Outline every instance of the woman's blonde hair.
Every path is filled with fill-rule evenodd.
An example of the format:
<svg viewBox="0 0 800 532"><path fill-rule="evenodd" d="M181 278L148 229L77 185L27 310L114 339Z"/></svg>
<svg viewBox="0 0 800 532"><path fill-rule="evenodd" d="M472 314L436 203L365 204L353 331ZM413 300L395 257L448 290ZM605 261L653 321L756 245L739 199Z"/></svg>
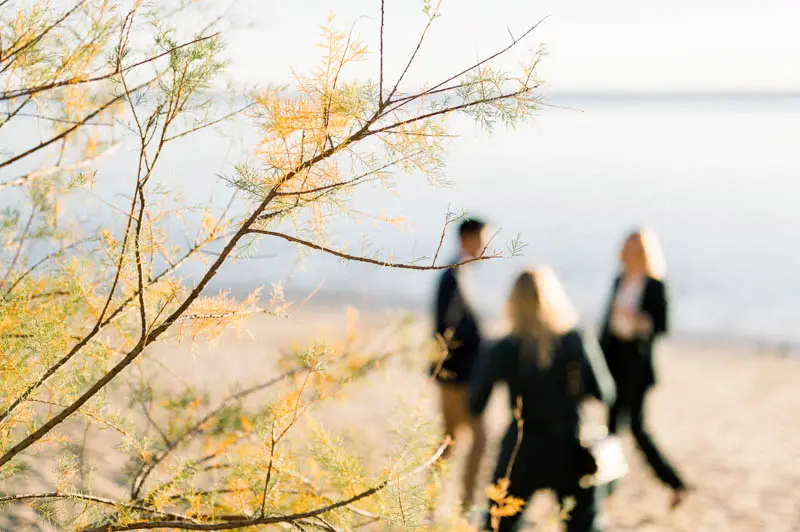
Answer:
<svg viewBox="0 0 800 532"><path fill-rule="evenodd" d="M638 241L637 252L640 253L639 259L647 275L656 279L661 279L666 273L666 260L659 240L655 232L651 229L647 228L643 228L631 232L626 240L635 239Z"/></svg>
<svg viewBox="0 0 800 532"><path fill-rule="evenodd" d="M517 278L512 288L508 303L509 316L511 323L512 332L522 337L523 341L535 341L536 345L537 361L540 367L549 367L552 360L552 347L554 339L572 330L577 324L577 314L560 282L552 269L546 266L542 266L523 271Z"/></svg>

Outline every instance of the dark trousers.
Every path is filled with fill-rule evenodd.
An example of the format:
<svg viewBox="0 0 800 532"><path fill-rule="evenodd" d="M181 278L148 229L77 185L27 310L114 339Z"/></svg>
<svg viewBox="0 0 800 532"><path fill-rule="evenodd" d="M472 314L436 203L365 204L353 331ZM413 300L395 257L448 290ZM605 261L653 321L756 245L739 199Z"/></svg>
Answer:
<svg viewBox="0 0 800 532"><path fill-rule="evenodd" d="M657 447L652 437L645 427L644 414L644 406L647 394L650 388L650 384L643 374L642 368L638 368L634 358L640 354L624 350L633 348L621 342L617 346L624 352L617 353L619 357L628 361L627 368L614 368L618 371L613 371L617 387L617 398L609 413L608 428L610 434L615 434L626 425L629 426L637 444L656 476L665 484L673 489L682 489L686 486L677 472Z"/></svg>
<svg viewBox="0 0 800 532"><path fill-rule="evenodd" d="M602 530L598 520L595 488L584 489L576 487L572 489L555 489L556 495L563 510L568 499L574 500L574 505L569 512L565 523L567 532L598 532ZM523 487L519 481L516 488L510 487L510 495L525 500L528 504L536 491L547 488L544 486L536 486L529 484ZM511 532L517 529L521 522L523 511L513 516L500 518L498 532ZM487 517L485 530L492 530L491 517ZM490 508L493 503L490 500Z"/></svg>
<svg viewBox="0 0 800 532"><path fill-rule="evenodd" d="M523 443L515 460L510 476L509 495L524 500L526 504L521 512L513 516L501 518L499 522L499 532L515 531L520 524L522 513L536 491L550 489L554 490L563 510L569 498L575 502L569 513L565 523L567 532L602 532L598 511L599 503L599 496L595 487L584 489L568 480L572 475L571 471L575 466L565 453L569 446L562 442L558 441L551 444L545 442L540 446L538 441L531 445ZM511 452L513 438L508 433L504 439L497 465L493 477L493 484L505 476ZM490 514L485 525L487 530L492 530ZM489 508L493 506L493 501L489 501Z"/></svg>

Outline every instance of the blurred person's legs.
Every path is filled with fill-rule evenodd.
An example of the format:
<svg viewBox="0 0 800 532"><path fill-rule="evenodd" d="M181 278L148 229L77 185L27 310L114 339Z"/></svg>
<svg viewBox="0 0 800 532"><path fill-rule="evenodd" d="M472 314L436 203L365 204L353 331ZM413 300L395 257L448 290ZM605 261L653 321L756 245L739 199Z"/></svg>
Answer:
<svg viewBox="0 0 800 532"><path fill-rule="evenodd" d="M607 426L609 435L616 435L630 426L632 394L633 389L632 380L633 376L629 363L630 357L635 355L625 344L611 337L605 347L607 360L616 386L616 398L608 413ZM619 481L615 479L604 488L606 498L611 498L618 486Z"/></svg>
<svg viewBox="0 0 800 532"><path fill-rule="evenodd" d="M472 505L481 459L485 450L486 442L486 437L482 419L475 419L470 415L468 400L468 386L464 384L439 383L441 407L443 416L444 434L451 438L451 443L445 451L442 458L446 459L451 456L453 445L456 439L459 429L467 429L471 434L471 444L464 470L462 485L461 502L464 509L469 510Z"/></svg>
<svg viewBox="0 0 800 532"><path fill-rule="evenodd" d="M677 492L685 491L686 487L683 481L664 455L658 450L652 437L645 427L644 412L644 404L648 391L644 388L636 391L632 399L630 412L631 430L638 445L655 474L662 482Z"/></svg>
<svg viewBox="0 0 800 532"><path fill-rule="evenodd" d="M618 391L616 400L608 412L608 432L611 436L617 434L620 429L629 425L630 409L630 404L621 387L618 384Z"/></svg>
<svg viewBox="0 0 800 532"><path fill-rule="evenodd" d="M616 398L608 413L607 425L609 434L616 434L621 430L629 426L629 419L632 391L631 386L633 374L631 363L636 355L632 344L620 341L613 337L609 337L604 340L603 348L606 360L616 388Z"/></svg>
<svg viewBox="0 0 800 532"><path fill-rule="evenodd" d="M567 510L567 518L565 522L566 528L566 532L600 532L602 528L599 517L598 509L600 505L598 491L594 486L587 489L576 487L569 490L557 489L556 494L562 509ZM573 504L567 505L567 500L572 500Z"/></svg>

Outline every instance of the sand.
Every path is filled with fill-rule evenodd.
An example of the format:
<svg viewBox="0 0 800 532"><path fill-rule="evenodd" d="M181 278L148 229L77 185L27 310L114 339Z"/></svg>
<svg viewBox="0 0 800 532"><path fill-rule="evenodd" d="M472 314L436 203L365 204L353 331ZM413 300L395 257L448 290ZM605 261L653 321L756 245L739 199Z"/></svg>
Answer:
<svg viewBox="0 0 800 532"><path fill-rule="evenodd" d="M684 531L689 532L800 531L800 360L783 357L768 350L699 345L666 341L657 351L659 382L647 403L649 425L662 449L696 489L678 510L668 511L668 493L650 473L628 437L624 440L631 470L607 505L608 531ZM170 340L152 347L150 355L179 370L183 380L209 387L219 397L234 382L250 383L270 377L277 354L293 343L324 334L335 336L344 330L344 310L329 308L305 308L290 319L261 316L248 320L238 336L229 331L213 345L177 346ZM377 374L358 386L352 402L342 407L336 422L345 425L357 423L379 426L390 422L399 400L412 398L428 424L437 424L433 387L420 374L401 367ZM492 467L493 452L509 418L504 395L499 391L494 394L487 414L491 443L483 464L484 479ZM535 517L540 524L527 526L532 530L553 530L552 526L542 524L553 511L553 503L545 493L530 506L528 523ZM361 313L361 322L368 335L397 314L382 312ZM46 489L51 477L44 468L38 478L3 488L7 491ZM96 493L117 496L112 481L96 484ZM118 463L101 463L95 478L111 474ZM420 322L412 333L422 339L428 326ZM103 447L100 434L92 440L95 447ZM455 490L456 478L449 479L451 495ZM0 517L0 529L8 530L9 524ZM369 461L381 461L378 454Z"/></svg>

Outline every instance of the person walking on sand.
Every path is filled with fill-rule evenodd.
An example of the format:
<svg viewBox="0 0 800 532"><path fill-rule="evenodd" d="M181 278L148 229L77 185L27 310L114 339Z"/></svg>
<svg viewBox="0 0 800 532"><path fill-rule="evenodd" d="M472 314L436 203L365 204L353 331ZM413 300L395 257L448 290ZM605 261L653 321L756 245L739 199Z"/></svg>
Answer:
<svg viewBox="0 0 800 532"><path fill-rule="evenodd" d="M459 428L471 433L471 446L464 472L461 499L463 509L467 512L471 508L481 456L485 448L486 438L481 419L471 419L468 410L468 385L474 363L480 349L481 339L480 329L473 306L468 295L466 273L467 265L445 269L439 279L435 302L435 333L443 348L443 355L432 364L431 372L438 386L445 435L455 441ZM484 240L485 224L481 221L473 218L464 220L459 227L459 256L451 264L460 264L480 256L485 246ZM442 458L447 458L452 448L452 443L446 450Z"/></svg>
<svg viewBox="0 0 800 532"><path fill-rule="evenodd" d="M520 273L513 286L508 303L511 331L483 354L475 371L470 394L470 411L475 420L482 415L495 384L502 381L507 384L511 406L517 412L504 437L493 477L494 489L505 492L498 494L518 498L518 505L525 504L537 490L553 489L563 508L574 501L565 523L567 532L598 532L601 528L598 515L598 494L593 482L583 482L597 473L598 465L590 451L582 445L579 436L581 403L592 396L610 405L614 399L614 385L596 341L582 335L576 328L577 316L559 281L550 268L541 267ZM501 508L490 499L490 512L485 527L503 532L513 530L519 525L522 512L491 512Z"/></svg>
<svg viewBox="0 0 800 532"><path fill-rule="evenodd" d="M617 385L617 399L609 412L608 432L615 435L621 427L628 424L639 448L657 477L672 490L671 504L673 508L681 503L687 491L684 481L658 448L645 426L644 406L647 393L656 382L653 355L654 341L668 331L668 298L666 284L663 278L665 263L656 235L650 230L637 230L629 234L620 253L621 272L614 281L600 337L600 342L609 368Z"/></svg>

